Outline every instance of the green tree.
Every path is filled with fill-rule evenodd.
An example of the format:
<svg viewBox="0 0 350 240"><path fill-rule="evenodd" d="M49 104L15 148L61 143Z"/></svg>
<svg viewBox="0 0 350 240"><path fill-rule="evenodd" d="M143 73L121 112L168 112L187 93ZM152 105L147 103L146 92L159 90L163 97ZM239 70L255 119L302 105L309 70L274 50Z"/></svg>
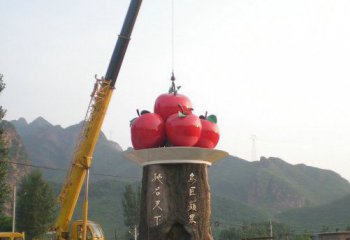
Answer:
<svg viewBox="0 0 350 240"><path fill-rule="evenodd" d="M322 233L327 232L329 232L329 227L325 225L322 225L321 228L320 232Z"/></svg>
<svg viewBox="0 0 350 240"><path fill-rule="evenodd" d="M129 233L134 236L138 234L138 227L140 219L140 187L137 187L137 188L136 192L130 184L125 187L125 190L123 194L122 204L123 208L124 223L129 229Z"/></svg>
<svg viewBox="0 0 350 240"><path fill-rule="evenodd" d="M221 240L240 240L241 234L239 230L233 227L228 228L230 229L225 229L221 231L220 231L218 239Z"/></svg>
<svg viewBox="0 0 350 240"><path fill-rule="evenodd" d="M300 234L295 236L295 240L310 240L312 239L311 234L307 231L305 229L304 233Z"/></svg>
<svg viewBox="0 0 350 240"><path fill-rule="evenodd" d="M26 232L27 239L30 239L34 237L42 234L46 232L48 228L52 225L54 218L55 205L55 201L52 188L43 180L41 171L35 170L22 179L19 188L18 195L17 222L18 230Z"/></svg>
<svg viewBox="0 0 350 240"><path fill-rule="evenodd" d="M4 203L7 201L9 196L10 190L7 179L8 166L7 161L7 150L3 137L3 125L1 124L6 112L7 111L2 108L2 106L0 106L0 226L4 227L9 221L8 217L4 216L3 211ZM4 90L5 86L5 85L3 81L3 76L4 75L0 74L0 93Z"/></svg>
<svg viewBox="0 0 350 240"><path fill-rule="evenodd" d="M4 90L6 85L5 84L3 81L3 76L4 75L0 74L0 93ZM3 109L1 105L0 107L0 120L2 120L5 115L6 111L6 110Z"/></svg>
<svg viewBox="0 0 350 240"><path fill-rule="evenodd" d="M249 239L265 237L270 237L270 221L265 222L251 223L243 223L240 227L234 228L236 227L231 227L220 231L218 240L230 240ZM272 222L273 236L276 239L286 239L288 236L288 239L294 239L295 235L288 226L281 223L276 222Z"/></svg>

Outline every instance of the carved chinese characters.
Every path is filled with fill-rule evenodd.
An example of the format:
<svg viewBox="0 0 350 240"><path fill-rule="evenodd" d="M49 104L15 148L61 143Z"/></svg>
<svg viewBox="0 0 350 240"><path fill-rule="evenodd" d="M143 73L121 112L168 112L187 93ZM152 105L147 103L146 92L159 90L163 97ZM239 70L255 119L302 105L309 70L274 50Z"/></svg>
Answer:
<svg viewBox="0 0 350 240"><path fill-rule="evenodd" d="M188 223L191 224L196 224L197 210L197 196L196 191L197 189L196 184L197 180L195 175L192 171L189 176L188 183L189 184L188 195L189 199L188 204Z"/></svg>
<svg viewBox="0 0 350 240"><path fill-rule="evenodd" d="M211 240L210 221L210 204L209 189L207 173L207 166L204 164L155 164L144 167L141 206L140 240L176 240L180 239L189 240Z"/></svg>
<svg viewBox="0 0 350 240"><path fill-rule="evenodd" d="M151 185L153 190L152 193L152 218L153 223L150 224L153 225L158 226L161 222L163 217L162 215L163 209L161 205L162 205L162 201L161 197L162 193L161 191L162 189L162 185L164 185L163 180L164 182L162 173L156 172L154 172L153 175L151 182L153 183Z"/></svg>

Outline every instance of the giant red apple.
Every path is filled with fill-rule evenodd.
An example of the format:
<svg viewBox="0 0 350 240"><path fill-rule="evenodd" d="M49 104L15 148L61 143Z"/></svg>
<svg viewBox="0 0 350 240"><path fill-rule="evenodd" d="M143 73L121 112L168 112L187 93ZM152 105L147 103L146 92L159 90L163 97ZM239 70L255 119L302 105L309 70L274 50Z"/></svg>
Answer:
<svg viewBox="0 0 350 240"><path fill-rule="evenodd" d="M159 96L156 100L154 108L154 112L158 114L166 121L169 116L174 114L178 112L178 104L181 104L183 107L185 112L191 112L192 106L192 104L188 97L184 95L180 94L173 94L169 93L171 94L163 94Z"/></svg>
<svg viewBox="0 0 350 240"><path fill-rule="evenodd" d="M202 125L202 129L200 137L198 141L195 146L196 147L207 148L211 148L209 149L215 148L219 140L220 136L219 127L218 129L217 123L217 119L215 115L206 116L208 115L206 113L205 116L200 116L200 120Z"/></svg>
<svg viewBox="0 0 350 240"><path fill-rule="evenodd" d="M183 110L170 116L167 120L165 125L166 127L166 134L169 141L171 145L176 146L185 146L190 147L195 145L199 139L201 132L201 122L198 116L191 113L185 114Z"/></svg>
<svg viewBox="0 0 350 240"><path fill-rule="evenodd" d="M174 82L173 80L171 88L169 89L169 93L160 95L157 99L156 99L154 107L154 112L158 114L166 121L169 116L173 114L178 113L179 109L178 105L181 105L185 114L190 113L192 110L192 104L189 98L186 96L178 93L178 91L180 87L176 87ZM175 81L175 78L171 78L174 79Z"/></svg>
<svg viewBox="0 0 350 240"><path fill-rule="evenodd" d="M165 124L163 120L159 115L154 113L150 113L146 111L142 111L138 118L134 119L131 123L131 136L132 144L135 150L149 148L159 147L164 143L165 139Z"/></svg>

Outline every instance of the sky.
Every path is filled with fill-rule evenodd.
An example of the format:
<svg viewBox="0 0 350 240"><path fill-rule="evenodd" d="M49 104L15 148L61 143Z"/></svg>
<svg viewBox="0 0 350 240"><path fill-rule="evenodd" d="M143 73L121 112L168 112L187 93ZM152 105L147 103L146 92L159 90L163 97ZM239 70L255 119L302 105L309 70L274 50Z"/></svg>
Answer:
<svg viewBox="0 0 350 240"><path fill-rule="evenodd" d="M131 145L129 121L136 116L136 109L152 110L156 97L168 91L173 58L177 84L182 86L181 93L189 97L193 103L194 113L200 115L206 111L217 115L221 136L217 149L225 150L231 154L250 161L261 156L278 157L292 164L302 164L335 171L350 181L350 26L350 0L174 0L174 57L172 53L172 0L144 0L132 36L131 40L102 129L107 137L117 142L125 149ZM7 109L7 121L24 117L29 123L40 115L53 124L67 127L83 120L87 109L95 75L104 76L129 4L129 0L75 0L46 1L42 0L0 0L0 71L4 76L6 87L0 97L0 105ZM256 136L255 147L256 154L253 154L252 134Z"/></svg>

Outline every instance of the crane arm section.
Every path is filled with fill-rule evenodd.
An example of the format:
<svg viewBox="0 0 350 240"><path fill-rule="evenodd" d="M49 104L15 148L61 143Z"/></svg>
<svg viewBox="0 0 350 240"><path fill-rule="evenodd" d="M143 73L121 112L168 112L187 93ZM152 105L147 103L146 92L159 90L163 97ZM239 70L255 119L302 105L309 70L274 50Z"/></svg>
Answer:
<svg viewBox="0 0 350 240"><path fill-rule="evenodd" d="M57 239L68 239L69 231L69 227L81 190L87 171L90 167L95 146L100 132L118 75L126 52L132 31L142 2L142 0L131 0L127 14L124 21L122 29L112 55L106 74L104 79L97 79L94 89L91 95L91 99L86 116L81 129L79 138L76 145L70 169L67 175L59 197L60 209L58 216L55 223L55 227Z"/></svg>
<svg viewBox="0 0 350 240"><path fill-rule="evenodd" d="M110 81L102 80L97 80L95 87L87 113L86 118L85 118L75 150L72 163L64 184L59 197L60 207L60 211L55 224L56 233L59 238L66 239L69 231L69 227L74 211L87 171L90 167L95 146L98 139L101 127L110 101L112 95L113 89L110 85Z"/></svg>

